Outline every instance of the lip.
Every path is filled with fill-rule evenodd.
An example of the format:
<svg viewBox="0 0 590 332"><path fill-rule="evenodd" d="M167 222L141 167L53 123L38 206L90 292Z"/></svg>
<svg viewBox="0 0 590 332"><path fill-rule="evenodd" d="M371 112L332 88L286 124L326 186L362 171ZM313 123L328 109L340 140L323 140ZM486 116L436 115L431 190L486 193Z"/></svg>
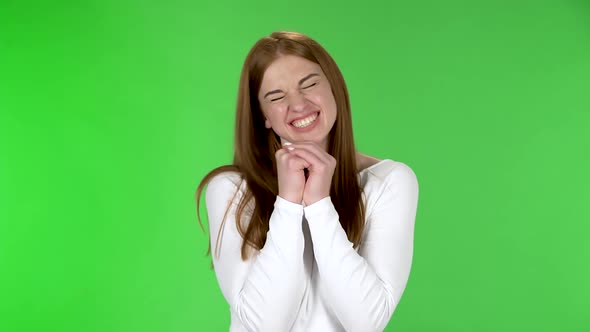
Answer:
<svg viewBox="0 0 590 332"><path fill-rule="evenodd" d="M307 132L313 130L318 124L321 116L321 112L315 112L318 113L317 117L312 124L306 127L300 128L294 127L291 123L294 121L305 118L314 113L307 114L307 115L291 121L289 124L290 128L294 131L300 133Z"/></svg>
<svg viewBox="0 0 590 332"><path fill-rule="evenodd" d="M301 116L297 118L292 119L287 123L291 124L295 121L297 121L308 117L313 114L318 113L318 116L320 112L318 111L314 111L316 112L311 112L305 115Z"/></svg>

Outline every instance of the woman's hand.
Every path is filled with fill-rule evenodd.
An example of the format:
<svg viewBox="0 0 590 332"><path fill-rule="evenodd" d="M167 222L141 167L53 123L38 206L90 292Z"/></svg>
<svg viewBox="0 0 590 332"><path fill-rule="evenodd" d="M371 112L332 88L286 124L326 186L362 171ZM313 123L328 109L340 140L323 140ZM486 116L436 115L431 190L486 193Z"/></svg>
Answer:
<svg viewBox="0 0 590 332"><path fill-rule="evenodd" d="M290 153L286 146L277 151L275 155L277 166L279 196L284 199L297 204L302 204L304 190L306 182L304 169L310 167L310 163L295 154Z"/></svg>
<svg viewBox="0 0 590 332"><path fill-rule="evenodd" d="M301 159L306 162L307 167L309 174L303 192L303 200L306 205L310 205L330 195L331 184L336 164L336 159L322 149L318 144L311 142L301 142L289 145L288 153Z"/></svg>

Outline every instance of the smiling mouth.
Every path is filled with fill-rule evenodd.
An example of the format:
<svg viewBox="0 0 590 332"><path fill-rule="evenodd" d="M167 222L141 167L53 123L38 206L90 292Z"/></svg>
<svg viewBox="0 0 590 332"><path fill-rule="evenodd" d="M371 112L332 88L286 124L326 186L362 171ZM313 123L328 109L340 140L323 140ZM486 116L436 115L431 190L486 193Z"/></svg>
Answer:
<svg viewBox="0 0 590 332"><path fill-rule="evenodd" d="M291 122L291 126L292 125L297 128L304 128L309 126L318 118L319 114L319 112L317 112L310 115L305 118Z"/></svg>

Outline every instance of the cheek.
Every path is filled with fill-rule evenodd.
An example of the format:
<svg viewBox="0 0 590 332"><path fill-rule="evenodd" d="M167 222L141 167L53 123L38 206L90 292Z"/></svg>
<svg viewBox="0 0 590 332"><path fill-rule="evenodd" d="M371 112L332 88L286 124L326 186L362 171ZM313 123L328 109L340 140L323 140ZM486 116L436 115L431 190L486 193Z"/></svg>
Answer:
<svg viewBox="0 0 590 332"><path fill-rule="evenodd" d="M322 109L326 112L332 113L336 114L336 103L334 98L330 91L327 93L322 93L324 94L318 96L317 99L319 105L321 105Z"/></svg>
<svg viewBox="0 0 590 332"><path fill-rule="evenodd" d="M324 85L321 90L320 90L318 94L321 99L323 104L327 107L333 107L335 104L334 96L333 96L331 88L328 86Z"/></svg>
<svg viewBox="0 0 590 332"><path fill-rule="evenodd" d="M285 113L285 108L280 105L272 105L270 108L269 106L265 112L264 112L266 117L271 123L274 128L284 122Z"/></svg>

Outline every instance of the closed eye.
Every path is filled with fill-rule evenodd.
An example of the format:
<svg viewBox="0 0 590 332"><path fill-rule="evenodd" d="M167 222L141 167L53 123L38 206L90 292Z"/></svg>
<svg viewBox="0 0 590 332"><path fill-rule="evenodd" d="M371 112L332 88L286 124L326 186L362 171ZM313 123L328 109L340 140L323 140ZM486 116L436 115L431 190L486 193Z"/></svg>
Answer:
<svg viewBox="0 0 590 332"><path fill-rule="evenodd" d="M282 97L279 97L271 99L271 101L275 101L280 100L283 98L284 98L284 96L280 96Z"/></svg>
<svg viewBox="0 0 590 332"><path fill-rule="evenodd" d="M306 89L314 86L318 84L316 83L314 83L308 86L302 88L305 89Z"/></svg>

